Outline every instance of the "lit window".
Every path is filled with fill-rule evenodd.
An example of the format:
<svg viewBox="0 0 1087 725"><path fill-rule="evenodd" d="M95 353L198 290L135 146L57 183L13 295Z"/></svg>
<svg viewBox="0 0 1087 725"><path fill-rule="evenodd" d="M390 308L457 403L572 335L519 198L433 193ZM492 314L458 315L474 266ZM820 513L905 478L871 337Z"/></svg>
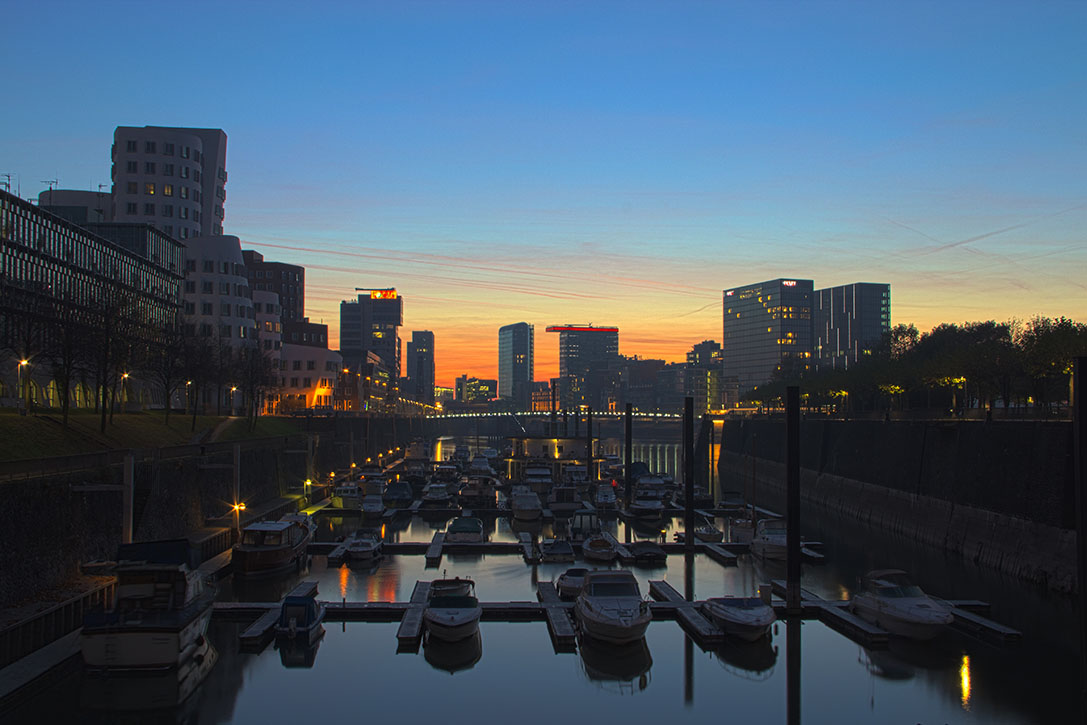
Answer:
<svg viewBox="0 0 1087 725"><path fill-rule="evenodd" d="M155 183L145 183L145 194L150 195L154 195L156 190L155 189Z"/></svg>
<svg viewBox="0 0 1087 725"><path fill-rule="evenodd" d="M173 196L173 188L172 184L163 184L163 194L166 196Z"/></svg>

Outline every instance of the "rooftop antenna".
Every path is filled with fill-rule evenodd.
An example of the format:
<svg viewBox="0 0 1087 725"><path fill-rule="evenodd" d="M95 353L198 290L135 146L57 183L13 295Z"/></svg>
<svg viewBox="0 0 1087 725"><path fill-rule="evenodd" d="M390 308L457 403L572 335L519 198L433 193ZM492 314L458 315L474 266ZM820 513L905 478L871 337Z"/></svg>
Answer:
<svg viewBox="0 0 1087 725"><path fill-rule="evenodd" d="M59 180L55 178L50 180L42 180L41 183L49 184L49 203L52 207L52 193L55 185L59 184Z"/></svg>
<svg viewBox="0 0 1087 725"><path fill-rule="evenodd" d="M6 191L10 193L11 178L12 174L8 173L0 173L0 177L3 177L4 181L0 181L0 182L4 187Z"/></svg>
<svg viewBox="0 0 1087 725"><path fill-rule="evenodd" d="M108 187L110 185L104 184L98 184L98 192L99 208L94 209L99 215L99 220L101 223L104 219L104 206L102 202L103 189Z"/></svg>

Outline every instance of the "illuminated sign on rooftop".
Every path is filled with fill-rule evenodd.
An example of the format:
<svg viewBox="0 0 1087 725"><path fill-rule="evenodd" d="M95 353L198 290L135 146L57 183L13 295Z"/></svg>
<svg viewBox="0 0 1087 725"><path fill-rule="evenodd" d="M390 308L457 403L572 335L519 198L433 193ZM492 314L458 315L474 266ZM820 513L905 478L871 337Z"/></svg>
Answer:
<svg viewBox="0 0 1087 725"><path fill-rule="evenodd" d="M610 332L619 333L619 327L594 327L590 325L563 325L561 326L550 326L546 328L546 332Z"/></svg>
<svg viewBox="0 0 1087 725"><path fill-rule="evenodd" d="M397 291L394 289L386 289L382 290L370 290L370 299L374 300L397 299Z"/></svg>
<svg viewBox="0 0 1087 725"><path fill-rule="evenodd" d="M782 285L786 287L795 287L797 283L795 280L783 280Z"/></svg>

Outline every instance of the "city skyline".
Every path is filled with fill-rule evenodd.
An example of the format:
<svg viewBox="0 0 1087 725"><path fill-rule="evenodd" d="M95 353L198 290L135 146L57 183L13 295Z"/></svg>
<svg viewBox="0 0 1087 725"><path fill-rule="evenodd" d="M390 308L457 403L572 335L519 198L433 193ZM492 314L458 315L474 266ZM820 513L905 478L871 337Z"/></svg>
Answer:
<svg viewBox="0 0 1087 725"><path fill-rule="evenodd" d="M721 336L721 291L753 280L797 276L827 286L884 281L894 288L891 324L914 323L924 331L943 321L1087 315L1082 276L1087 267L1085 157L1083 54L1075 33L1087 18L1084 6L989 3L896 8L823 4L799 7L615 4L508 7L486 4L338 8L335 29L322 14L271 3L266 17L253 19L243 7L224 7L218 32L189 39L184 64L146 63L137 44L118 44L116 62L128 68L128 82L106 85L94 61L98 33L139 34L150 24L166 22L168 8L102 4L49 15L32 4L9 9L12 39L1 52L10 66L29 56L36 61L8 80L16 102L1 121L0 168L25 199L47 188L42 179L59 179L58 188L94 189L109 181L109 145L117 126L159 125L222 128L230 138L227 233L271 260L307 267L306 315L330 325L330 348L338 348L338 308L355 287L397 287L404 299L404 328L435 331L437 383L448 386L460 374L497 378L495 332L513 319L544 326L567 322L616 324L623 330L620 353L678 361L696 342ZM537 380L558 375L558 344L541 339L536 355ZM212 48L224 45L252 61L223 74ZM57 104L60 79L63 100L80 114L42 113Z"/></svg>

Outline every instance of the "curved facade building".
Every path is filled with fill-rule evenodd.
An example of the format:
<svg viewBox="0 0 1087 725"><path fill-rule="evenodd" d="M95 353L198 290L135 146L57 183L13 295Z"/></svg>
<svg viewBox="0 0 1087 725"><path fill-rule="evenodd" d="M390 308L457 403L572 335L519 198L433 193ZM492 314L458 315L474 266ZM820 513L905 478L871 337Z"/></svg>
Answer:
<svg viewBox="0 0 1087 725"><path fill-rule="evenodd" d="M185 278L183 290L183 309L189 334L218 339L233 348L257 344L258 339L252 296L242 258L239 238L232 236L203 236L187 239L185 254Z"/></svg>

